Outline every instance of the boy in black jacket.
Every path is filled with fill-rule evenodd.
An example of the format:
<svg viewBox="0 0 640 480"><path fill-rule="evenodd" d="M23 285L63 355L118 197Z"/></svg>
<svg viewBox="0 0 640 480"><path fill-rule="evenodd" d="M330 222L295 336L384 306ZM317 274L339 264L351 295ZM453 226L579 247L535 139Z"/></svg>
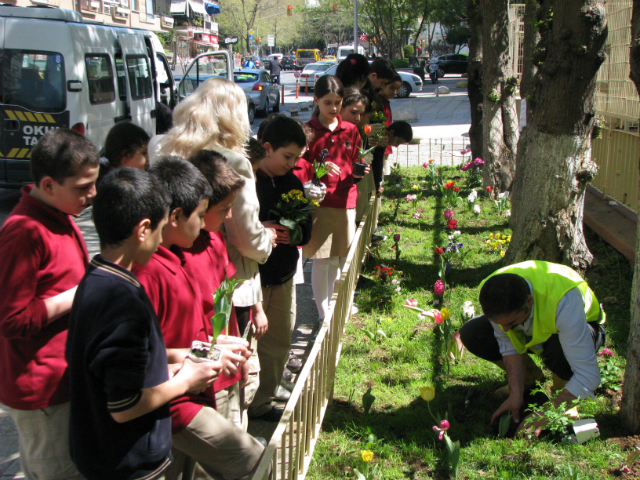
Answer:
<svg viewBox="0 0 640 480"><path fill-rule="evenodd" d="M259 266L263 295L263 305L269 323L267 332L258 342L258 356L260 363L260 385L249 410L250 417L270 421L278 421L283 410L272 405L288 359L292 331L295 324L295 286L293 282L299 254L297 247L307 244L311 236L311 214L302 224L302 240L295 245L290 244L289 229L278 229L277 244L266 263ZM305 191L301 182L291 171L306 147L307 139L302 125L294 119L279 115L271 119L264 129L261 140L266 151L266 157L261 161L257 176L257 193L260 204L260 221L264 222L275 218L270 211L275 208L283 195L294 190Z"/></svg>

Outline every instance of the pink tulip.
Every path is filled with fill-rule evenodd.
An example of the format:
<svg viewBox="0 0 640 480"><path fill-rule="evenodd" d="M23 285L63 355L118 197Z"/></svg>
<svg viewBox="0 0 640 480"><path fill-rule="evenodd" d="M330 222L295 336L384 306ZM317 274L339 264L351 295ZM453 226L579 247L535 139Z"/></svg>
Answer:
<svg viewBox="0 0 640 480"><path fill-rule="evenodd" d="M604 348L601 352L598 353L598 355L603 356L607 356L611 357L614 356L614 353L610 350L608 348Z"/></svg>
<svg viewBox="0 0 640 480"><path fill-rule="evenodd" d="M418 304L417 300L411 298L406 300L404 305L410 307L417 307L417 303Z"/></svg>
<svg viewBox="0 0 640 480"><path fill-rule="evenodd" d="M424 163L423 164L422 166L425 168L428 168L428 163L426 162Z"/></svg>
<svg viewBox="0 0 640 480"><path fill-rule="evenodd" d="M434 285L434 292L436 295L441 296L444 294L445 288L444 282L441 280L437 280Z"/></svg>
<svg viewBox="0 0 640 480"><path fill-rule="evenodd" d="M455 216L454 211L451 209L445 209L444 214L444 218L448 221L454 218Z"/></svg>
<svg viewBox="0 0 640 480"><path fill-rule="evenodd" d="M476 158L475 160L474 158L473 164L474 166L481 167L484 165L484 161L480 158Z"/></svg>
<svg viewBox="0 0 640 480"><path fill-rule="evenodd" d="M433 316L435 323L439 324L443 323L443 320L442 315L440 311L436 309L433 309L431 313Z"/></svg>
<svg viewBox="0 0 640 480"><path fill-rule="evenodd" d="M445 432L450 428L450 423L446 420L442 420L440 423L440 427L434 425L432 430L439 432L439 440L442 440Z"/></svg>
<svg viewBox="0 0 640 480"><path fill-rule="evenodd" d="M419 219L421 215L420 213L414 213L413 216L414 218Z"/></svg>
<svg viewBox="0 0 640 480"><path fill-rule="evenodd" d="M467 171L469 168L471 164L466 164L461 167L462 172L463 171Z"/></svg>

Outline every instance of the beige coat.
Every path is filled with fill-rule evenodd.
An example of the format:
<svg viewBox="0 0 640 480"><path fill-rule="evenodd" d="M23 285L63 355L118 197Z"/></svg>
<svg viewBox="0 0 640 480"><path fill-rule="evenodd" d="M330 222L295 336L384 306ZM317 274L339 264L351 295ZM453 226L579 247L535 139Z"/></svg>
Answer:
<svg viewBox="0 0 640 480"><path fill-rule="evenodd" d="M215 147L215 150L224 155L230 165L239 174L246 180L243 188L237 192L236 199L232 207L232 218L224 221L224 230L226 237L229 257L237 270L234 278L246 280L234 291L233 300L235 306L245 307L253 305L262 300L262 292L258 265L265 263L272 251L270 235L259 220L259 204L252 167L248 159L237 153L222 147Z"/></svg>

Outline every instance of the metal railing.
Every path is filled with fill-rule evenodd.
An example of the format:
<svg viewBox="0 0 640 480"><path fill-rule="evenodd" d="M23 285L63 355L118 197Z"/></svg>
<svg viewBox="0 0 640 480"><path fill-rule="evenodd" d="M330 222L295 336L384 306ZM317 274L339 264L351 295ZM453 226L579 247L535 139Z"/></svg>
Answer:
<svg viewBox="0 0 640 480"><path fill-rule="evenodd" d="M344 328L350 312L355 288L360 272L362 260L374 229L380 206L380 198L373 196L369 204L368 209L357 230L346 260L341 277L337 284L326 316L311 351L292 392L281 419L267 447L252 480L300 480L305 478L319 434L325 412L333 397L334 378L341 351Z"/></svg>
<svg viewBox="0 0 640 480"><path fill-rule="evenodd" d="M461 154L460 152L471 144L469 137L454 137L452 138L432 138L424 139L418 144L400 145L393 154L389 156L389 162L394 163L404 167L419 166L428 161L433 158L437 165L451 166L458 165L470 161L470 154Z"/></svg>

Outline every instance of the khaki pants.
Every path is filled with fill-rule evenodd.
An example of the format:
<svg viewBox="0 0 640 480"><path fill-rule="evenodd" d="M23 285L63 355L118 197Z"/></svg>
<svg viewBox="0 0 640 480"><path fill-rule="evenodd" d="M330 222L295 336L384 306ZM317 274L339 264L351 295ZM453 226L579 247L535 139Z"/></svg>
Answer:
<svg viewBox="0 0 640 480"><path fill-rule="evenodd" d="M291 334L295 324L295 314L292 308L294 295L293 290L295 286L292 278L283 284L263 289L263 307L269 323L267 332L258 342L258 354L260 365L260 384L249 410L250 416L261 416L270 410L278 387L281 381L285 366L288 360L291 343Z"/></svg>
<svg viewBox="0 0 640 480"><path fill-rule="evenodd" d="M194 474L196 461L205 473L216 480L235 480L251 473L257 468L264 449L262 445L250 435L244 432L222 416L212 408L204 406L186 428L172 437L173 443L174 462L166 474L167 480L190 480Z"/></svg>
<svg viewBox="0 0 640 480"><path fill-rule="evenodd" d="M260 384L260 364L258 356L258 341L252 336L251 345L252 352L251 357L246 361L249 366L249 373L247 382L245 386L244 397L244 411L247 411L255 396ZM243 420L246 424L247 419L247 415L243 415Z"/></svg>
<svg viewBox="0 0 640 480"><path fill-rule="evenodd" d="M241 418L240 397L240 393L239 382L238 382L220 391L215 394L216 408L217 412L238 427L246 431L243 427L243 423Z"/></svg>
<svg viewBox="0 0 640 480"><path fill-rule="evenodd" d="M69 447L69 422L70 404L68 403L36 410L19 410L5 407L15 423L18 431L20 460L21 466L27 480L57 480L68 479L79 480L83 479L71 459Z"/></svg>

